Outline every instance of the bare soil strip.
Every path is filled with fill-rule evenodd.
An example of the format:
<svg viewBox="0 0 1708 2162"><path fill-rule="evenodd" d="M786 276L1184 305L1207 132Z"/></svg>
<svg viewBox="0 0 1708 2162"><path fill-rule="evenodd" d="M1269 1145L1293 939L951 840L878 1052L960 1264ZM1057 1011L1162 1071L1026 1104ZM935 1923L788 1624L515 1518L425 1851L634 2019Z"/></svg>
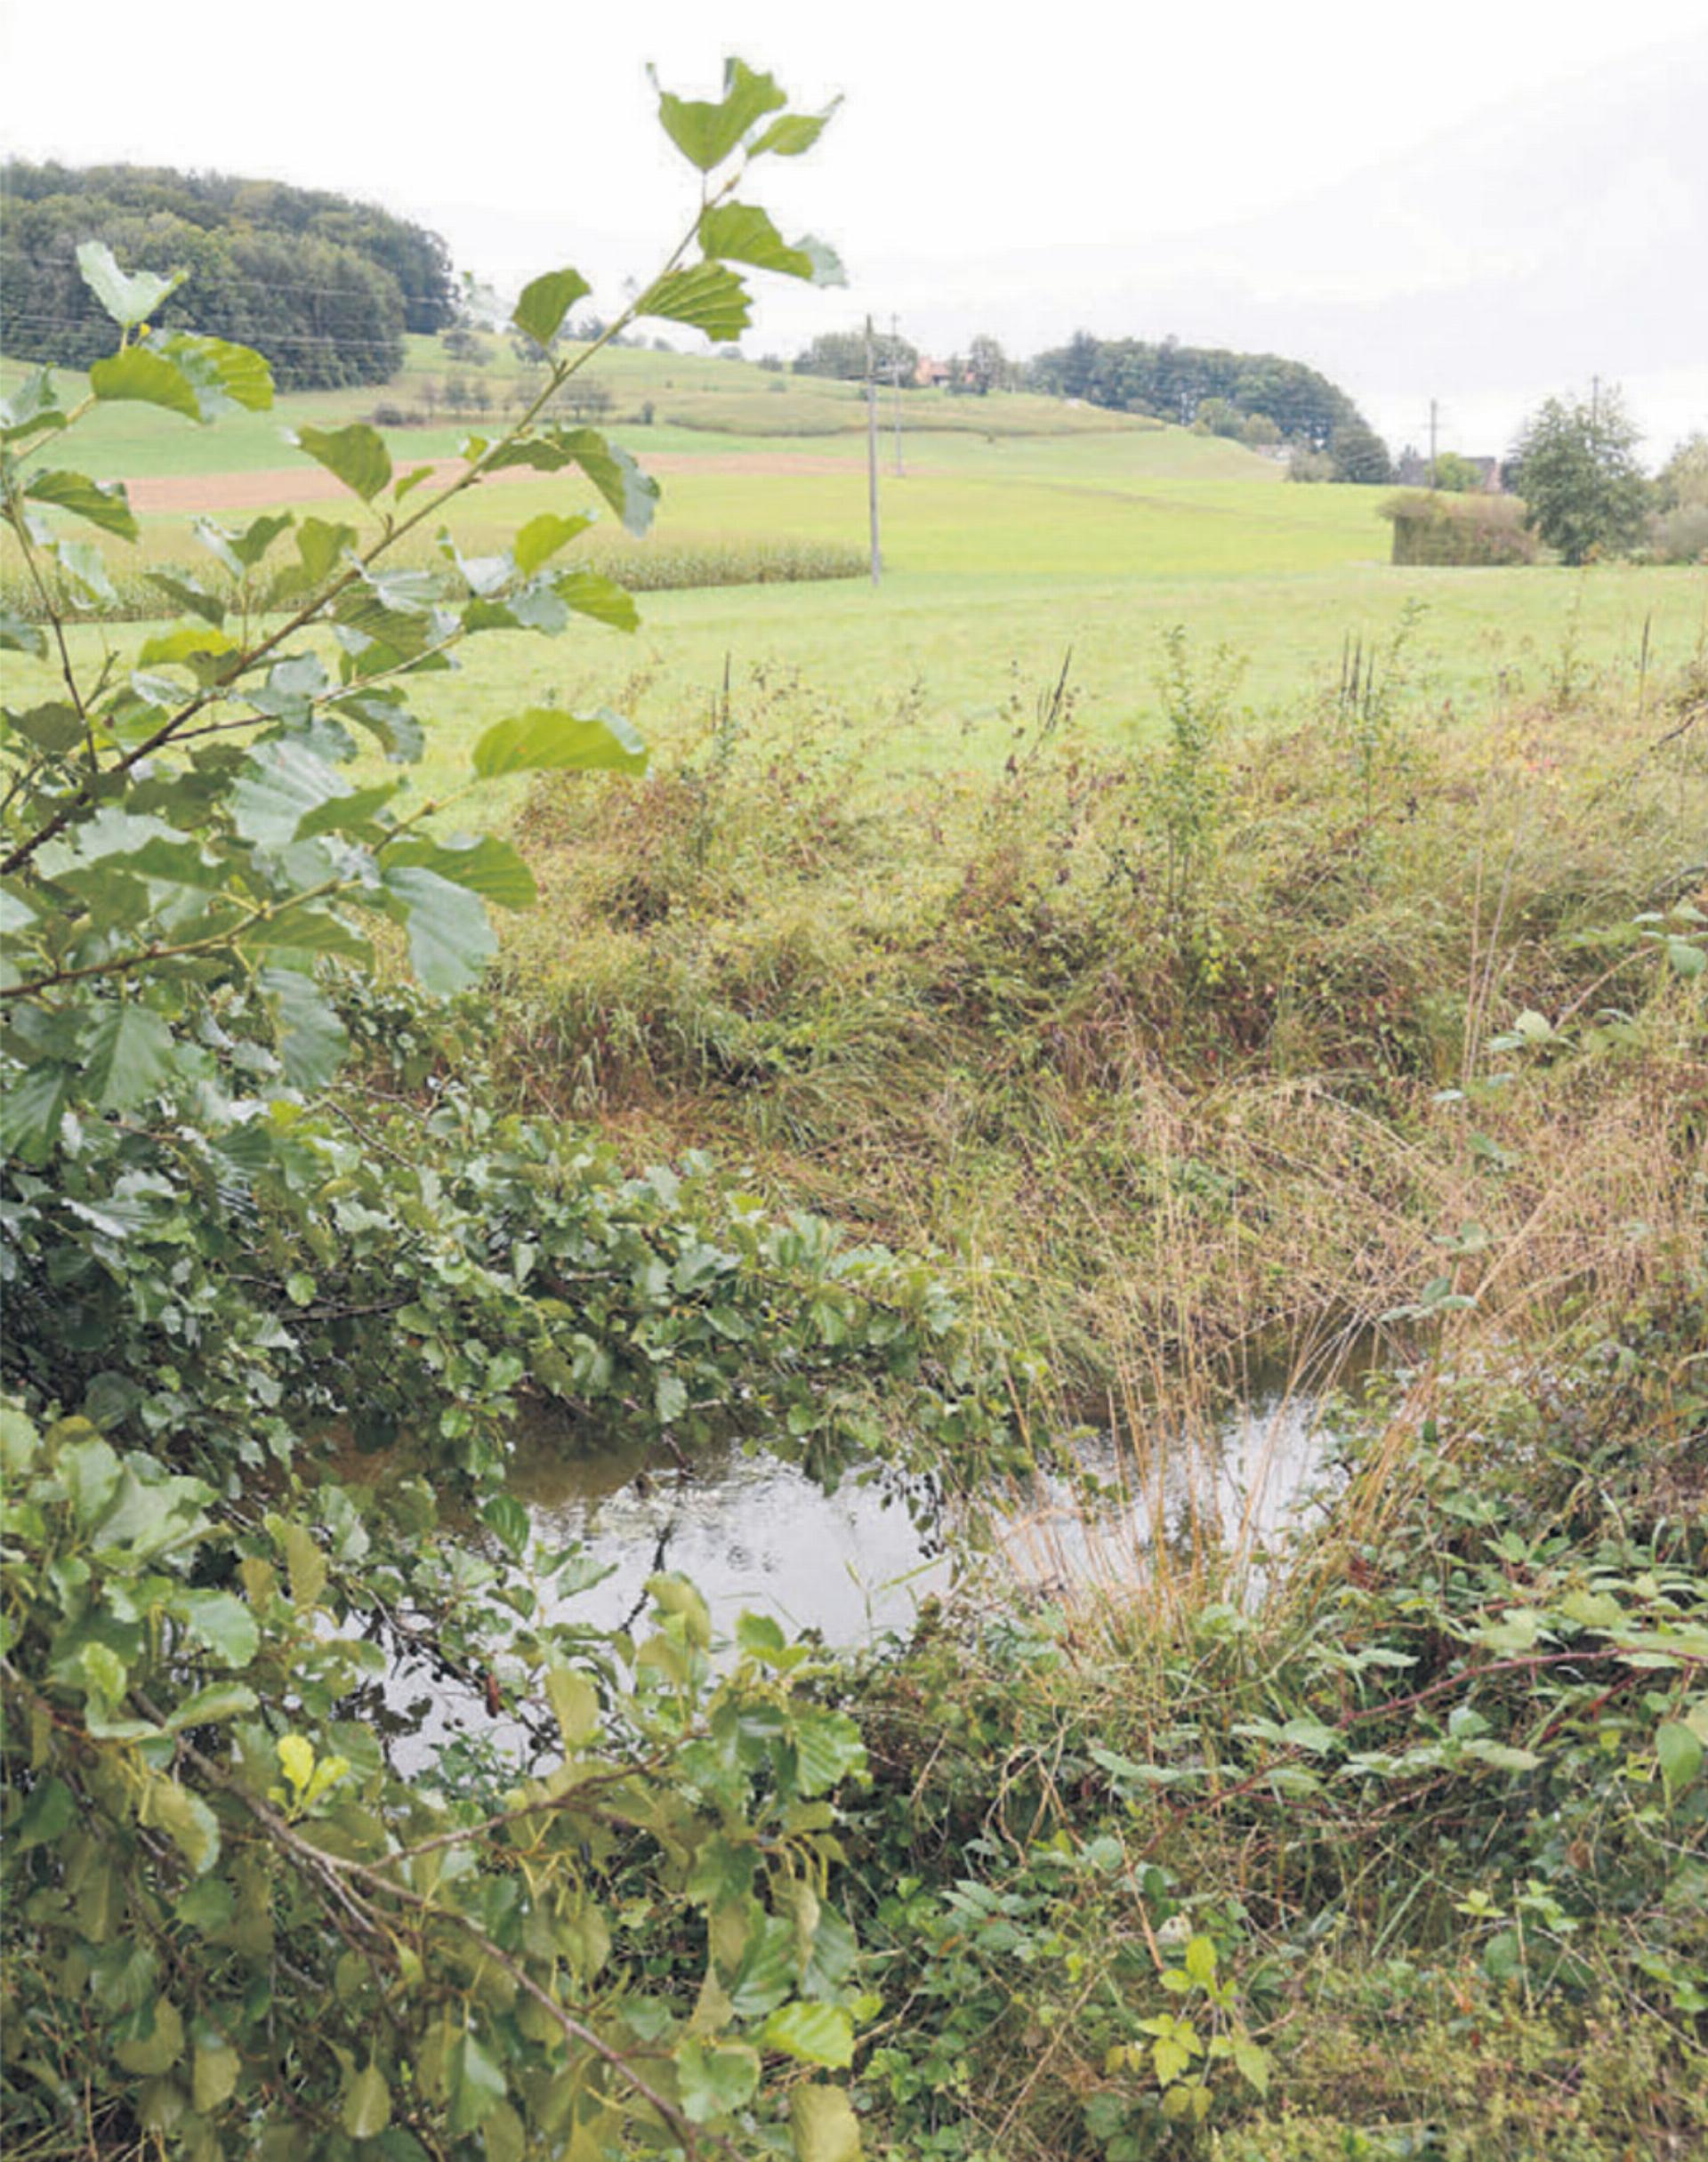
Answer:
<svg viewBox="0 0 1708 2162"><path fill-rule="evenodd" d="M296 504L340 498L348 493L334 475L316 464L306 464L288 468L195 475L153 475L125 481L132 509L141 513L173 513L263 509L280 503ZM661 453L642 460L647 471L665 474L673 472L740 474L832 474L858 470L858 458L781 452ZM413 460L405 456L396 462L400 474L428 464L436 482L452 480L463 469L461 459ZM482 487L541 479L531 468L506 468L481 483Z"/></svg>

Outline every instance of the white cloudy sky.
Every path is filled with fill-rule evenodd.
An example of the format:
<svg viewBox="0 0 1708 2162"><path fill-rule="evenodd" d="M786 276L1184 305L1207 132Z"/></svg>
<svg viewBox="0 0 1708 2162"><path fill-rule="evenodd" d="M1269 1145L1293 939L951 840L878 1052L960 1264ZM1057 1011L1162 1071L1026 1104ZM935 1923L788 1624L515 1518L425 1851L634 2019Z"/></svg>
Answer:
<svg viewBox="0 0 1708 2162"><path fill-rule="evenodd" d="M651 0L577 8L535 0L439 10L311 0L250 13L89 0L73 14L0 0L6 148L77 161L125 158L285 177L375 198L445 232L459 263L501 285L573 261L613 298L681 222L692 179L657 133L643 68L653 60L671 86L710 93L726 51L772 69L803 107L845 96L837 121L810 159L771 165L762 196L787 229L817 230L842 251L851 292L781 291L763 303L746 350L786 350L870 308L938 352L987 328L1021 353L1062 341L1075 329L1284 351L1342 381L1395 445L1423 435L1430 398L1441 400L1445 444L1499 451L1541 395L1619 381L1656 457L1708 416L1708 10L1702 0L1647 0L1623 10L1558 0L1441 0L1414 12L1341 0L1180 8L972 10L913 0L818 8L771 0Z"/></svg>

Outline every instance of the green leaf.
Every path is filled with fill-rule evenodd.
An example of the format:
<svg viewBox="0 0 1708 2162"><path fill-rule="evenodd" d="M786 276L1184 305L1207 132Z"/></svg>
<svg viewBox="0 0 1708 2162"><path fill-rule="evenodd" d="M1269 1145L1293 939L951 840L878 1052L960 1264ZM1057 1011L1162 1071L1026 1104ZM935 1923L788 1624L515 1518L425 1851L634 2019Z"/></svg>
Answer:
<svg viewBox="0 0 1708 2162"><path fill-rule="evenodd" d="M811 149L842 102L840 96L817 116L784 114L770 123L750 145L748 154L751 158L764 155L798 157Z"/></svg>
<svg viewBox="0 0 1708 2162"><path fill-rule="evenodd" d="M365 501L371 501L392 479L392 461L381 434L367 424L354 423L335 431L326 431L305 425L295 431L292 440Z"/></svg>
<svg viewBox="0 0 1708 2162"><path fill-rule="evenodd" d="M138 666L142 668L191 663L203 658L216 659L235 650L234 641L222 630L212 626L202 628L189 625L147 639L138 655Z"/></svg>
<svg viewBox="0 0 1708 2162"><path fill-rule="evenodd" d="M591 286L574 269L565 268L535 278L522 291L510 320L543 350L549 348L570 307L591 292Z"/></svg>
<svg viewBox="0 0 1708 2162"><path fill-rule="evenodd" d="M771 2013L790 1994L795 1964L794 1931L788 1921L755 1911L729 1992L732 2015L745 2021Z"/></svg>
<svg viewBox="0 0 1708 2162"><path fill-rule="evenodd" d="M231 552L245 567L252 569L258 565L274 541L294 525L294 515L289 511L262 515L251 521L242 533L230 538Z"/></svg>
<svg viewBox="0 0 1708 2162"><path fill-rule="evenodd" d="M450 2053L447 2072L452 2130L460 2136L474 2131L505 2097L506 2090L503 2071L473 2032L465 2030L457 2039Z"/></svg>
<svg viewBox="0 0 1708 2162"><path fill-rule="evenodd" d="M583 1749L598 1730L600 1711L597 1692L584 1674L555 1663L546 1668L545 1680L547 1695L559 1724L567 1751Z"/></svg>
<svg viewBox="0 0 1708 2162"><path fill-rule="evenodd" d="M797 2000L777 2008L767 2019L760 2038L763 2046L777 2049L801 2061L833 2069L846 2069L851 2063L853 2043L851 2021L847 2012L838 2007Z"/></svg>
<svg viewBox="0 0 1708 2162"><path fill-rule="evenodd" d="M52 383L51 370L44 365L28 376L12 398L0 401L0 440L11 441L30 434L63 428L68 424Z"/></svg>
<svg viewBox="0 0 1708 2162"><path fill-rule="evenodd" d="M305 517L297 528L296 541L304 579L310 587L320 585L342 564L345 553L359 538L355 528L342 523L329 521L314 517Z"/></svg>
<svg viewBox="0 0 1708 2162"><path fill-rule="evenodd" d="M312 1745L302 1736L293 1733L280 1738L276 1744L276 1750L281 1767L296 1795L300 1797L309 1786L314 1775L315 1755Z"/></svg>
<svg viewBox="0 0 1708 2162"><path fill-rule="evenodd" d="M146 572L145 576L151 584L165 593L181 608L187 609L216 628L222 624L227 611L223 601L193 579L167 573Z"/></svg>
<svg viewBox="0 0 1708 2162"><path fill-rule="evenodd" d="M0 608L0 650L16 650L38 658L45 655L46 641L42 630L4 608Z"/></svg>
<svg viewBox="0 0 1708 2162"><path fill-rule="evenodd" d="M577 464L632 534L642 535L649 529L660 490L656 480L643 472L631 455L594 429L553 429L506 446L492 456L490 472L518 465L554 472L568 464Z"/></svg>
<svg viewBox="0 0 1708 2162"><path fill-rule="evenodd" d="M129 2038L115 2046L114 2054L120 2067L139 2076L152 2077L166 2071L182 2054L184 2034L181 2017L169 1999L159 1997L154 2001L149 2031L146 2035Z"/></svg>
<svg viewBox="0 0 1708 2162"><path fill-rule="evenodd" d="M530 867L512 846L491 835L455 837L439 843L419 840L402 841L387 849L385 859L388 866L420 866L475 893L491 904L515 910L530 908L537 899L537 889Z"/></svg>
<svg viewBox="0 0 1708 2162"><path fill-rule="evenodd" d="M1208 1988L1214 1980L1217 1968L1217 1954L1213 1940L1201 1934L1193 1937L1188 1943L1184 1956L1185 1970L1189 1978L1202 1987Z"/></svg>
<svg viewBox="0 0 1708 2162"><path fill-rule="evenodd" d="M794 1735L797 1787L802 1795L810 1796L827 1791L845 1777L863 1770L866 1757L857 1724L845 1714L815 1709L797 1714Z"/></svg>
<svg viewBox="0 0 1708 2162"><path fill-rule="evenodd" d="M253 411L267 411L273 403L274 384L270 366L261 354L246 346L214 337L178 332L149 340L150 350L158 351L175 364L197 392L201 419L208 422L236 407Z"/></svg>
<svg viewBox="0 0 1708 2162"><path fill-rule="evenodd" d="M312 976L302 971L280 966L262 970L257 988L274 1014L278 1052L289 1085L312 1093L330 1085L348 1048L348 1036L334 1008L320 992Z"/></svg>
<svg viewBox="0 0 1708 2162"><path fill-rule="evenodd" d="M343 2097L340 2119L346 2133L352 2138L361 2140L371 2138L385 2129L391 2119L391 2100L388 2084L377 2065L372 2062L352 2080Z"/></svg>
<svg viewBox="0 0 1708 2162"><path fill-rule="evenodd" d="M93 362L89 371L90 389L97 399L106 402L133 401L149 403L176 412L199 424L204 416L196 389L181 369L162 355L145 347L133 346L117 355Z"/></svg>
<svg viewBox="0 0 1708 2162"><path fill-rule="evenodd" d="M254 1658L259 1643L259 1631L251 1609L230 1592L195 1590L181 1594L179 1601L190 1637L233 1667L246 1666Z"/></svg>
<svg viewBox="0 0 1708 2162"><path fill-rule="evenodd" d="M1232 2037L1232 2053L1235 2065L1242 2076L1261 2097L1267 2094L1270 2077L1270 2065L1268 2053L1242 2029Z"/></svg>
<svg viewBox="0 0 1708 2162"><path fill-rule="evenodd" d="M814 2083L803 2083L794 2087L790 2097L790 2130L796 2162L860 2162L862 2152L860 2125L845 2091Z"/></svg>
<svg viewBox="0 0 1708 2162"><path fill-rule="evenodd" d="M765 1660L773 1660L786 1651L786 1639L781 1625L770 1615L744 1611L738 1617L737 1626L737 1641L744 1651Z"/></svg>
<svg viewBox="0 0 1708 2162"><path fill-rule="evenodd" d="M1666 950L1669 962L1675 972L1688 979L1701 977L1708 967L1708 949L1680 937L1669 937L1666 942Z"/></svg>
<svg viewBox="0 0 1708 2162"><path fill-rule="evenodd" d="M37 1844L53 1843L73 1820L77 1811L75 1796L70 1787L57 1777L38 1778L16 1823L7 1833L8 1843L16 1852Z"/></svg>
<svg viewBox="0 0 1708 2162"><path fill-rule="evenodd" d="M310 810L302 819L296 833L300 840L326 833L378 832L377 814L398 793L400 782L379 782L367 788L353 790Z"/></svg>
<svg viewBox="0 0 1708 2162"><path fill-rule="evenodd" d="M73 597L77 605L99 604L116 601L117 595L100 551L92 545L60 540L52 545L52 552L66 581L76 589Z"/></svg>
<svg viewBox="0 0 1708 2162"><path fill-rule="evenodd" d="M1656 1738L1656 1756L1669 1801L1674 1800L1696 1779L1704 1762L1704 1746L1690 1726L1680 1721L1668 1721L1657 1729Z"/></svg>
<svg viewBox="0 0 1708 2162"><path fill-rule="evenodd" d="M682 2111L693 2124L705 2124L744 2106L757 2091L761 2068L758 2051L743 2045L718 2045L690 2037L675 2052Z"/></svg>
<svg viewBox="0 0 1708 2162"><path fill-rule="evenodd" d="M766 115L786 107L786 98L771 76L754 72L737 58L725 61L724 97L718 102L684 100L660 88L659 117L668 136L691 165L702 172L711 172L733 152L750 128Z"/></svg>
<svg viewBox="0 0 1708 2162"><path fill-rule="evenodd" d="M259 1703L254 1690L243 1683L222 1682L206 1685L182 1701L165 1722L167 1732L177 1732L192 1726L214 1723L254 1711Z"/></svg>
<svg viewBox="0 0 1708 2162"><path fill-rule="evenodd" d="M646 292L637 307L638 315L675 321L699 330L715 343L737 342L750 324L750 297L739 277L719 262L706 262L665 274Z"/></svg>
<svg viewBox="0 0 1708 2162"><path fill-rule="evenodd" d="M34 474L23 490L28 498L60 509L101 528L133 541L139 537L140 528L122 481L100 482L78 472L54 469Z"/></svg>
<svg viewBox="0 0 1708 2162"><path fill-rule="evenodd" d="M141 1821L166 1831L197 1876L205 1876L220 1858L221 1836L217 1820L205 1801L174 1780L162 1778L151 1780L144 1791Z"/></svg>
<svg viewBox="0 0 1708 2162"><path fill-rule="evenodd" d="M587 529L592 520L585 516L561 516L544 512L528 521L516 534L511 551L516 568L525 577L529 577L562 547Z"/></svg>
<svg viewBox="0 0 1708 2162"><path fill-rule="evenodd" d="M352 691L323 709L328 718L349 718L373 735L390 762L403 763L419 759L424 748L424 738L419 723L399 692L380 689Z"/></svg>
<svg viewBox="0 0 1708 2162"><path fill-rule="evenodd" d="M528 2145L528 2133L519 2114L508 2101L499 2101L481 2125L481 2138L487 2162L523 2162Z"/></svg>
<svg viewBox="0 0 1708 2162"><path fill-rule="evenodd" d="M496 723L480 737L473 751L473 771L482 778L526 770L612 770L638 774L646 770L649 753L628 722L609 713L581 717L551 707L540 707Z"/></svg>
<svg viewBox="0 0 1708 2162"><path fill-rule="evenodd" d="M118 1489L124 1469L110 1445L82 1421L54 1431L54 1435L78 1428L92 1438L60 1446L57 1469L79 1526L86 1529L101 1521L109 1510Z"/></svg>
<svg viewBox="0 0 1708 2162"><path fill-rule="evenodd" d="M834 250L809 237L792 244L785 243L768 214L756 206L732 202L710 207L701 215L699 242L707 258L736 261L822 286L840 286L848 283L842 265Z"/></svg>
<svg viewBox="0 0 1708 2162"><path fill-rule="evenodd" d="M101 1111L124 1111L159 1092L173 1069L173 1040L169 1027L159 1015L138 1004L125 1004L101 1008L89 1045L84 1079L87 1094Z"/></svg>
<svg viewBox="0 0 1708 2162"><path fill-rule="evenodd" d="M299 1609L310 1609L317 1605L328 1578L327 1559L310 1530L302 1525L269 1518L269 1526L286 1556L293 1604Z"/></svg>
<svg viewBox="0 0 1708 2162"><path fill-rule="evenodd" d="M648 1578L647 1591L659 1609L665 1615L681 1617L689 1642L702 1650L709 1648L713 1634L709 1610L702 1595L695 1585L684 1577L673 1572L659 1572Z"/></svg>
<svg viewBox="0 0 1708 2162"><path fill-rule="evenodd" d="M241 2058L236 2049L222 2041L215 2046L197 2045L193 2059L192 2090L193 2107L198 2114L205 2115L223 2105L235 2091L241 2070Z"/></svg>
<svg viewBox="0 0 1708 2162"><path fill-rule="evenodd" d="M32 1065L17 1079L9 1079L0 1096L0 1153L18 1156L28 1163L41 1163L57 1137L73 1077L69 1069L62 1065L44 1062Z"/></svg>
<svg viewBox="0 0 1708 2162"><path fill-rule="evenodd" d="M437 994L449 995L469 988L496 948L496 939L479 897L429 869L407 865L394 867L388 864L382 874L384 889L405 911L412 962L423 987Z"/></svg>
<svg viewBox="0 0 1708 2162"><path fill-rule="evenodd" d="M573 610L624 631L632 632L638 628L639 614L632 594L603 575L585 572L568 572L553 581L552 590Z"/></svg>
<svg viewBox="0 0 1708 2162"><path fill-rule="evenodd" d="M163 275L145 270L129 274L120 270L110 247L102 242L85 241L77 247L77 259L83 279L114 321L125 330L144 322L185 278L189 271L180 270Z"/></svg>
<svg viewBox="0 0 1708 2162"><path fill-rule="evenodd" d="M309 814L352 794L350 786L334 769L300 744L290 740L275 740L258 745L250 754L246 770L230 793L233 823L242 838L270 847L283 847L296 838L302 823Z"/></svg>

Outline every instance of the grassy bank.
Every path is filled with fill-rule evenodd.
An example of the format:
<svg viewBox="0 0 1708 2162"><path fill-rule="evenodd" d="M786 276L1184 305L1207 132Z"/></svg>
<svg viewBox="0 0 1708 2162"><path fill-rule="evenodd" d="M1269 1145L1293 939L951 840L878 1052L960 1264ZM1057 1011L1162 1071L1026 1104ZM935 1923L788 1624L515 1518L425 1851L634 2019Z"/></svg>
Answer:
<svg viewBox="0 0 1708 2162"><path fill-rule="evenodd" d="M850 1825L850 1892L875 2010L855 2061L869 2146L907 2158L1219 2157L1221 2162L1624 2162L1704 2152L1708 2062L1708 1035L1702 963L1708 892L1708 683L1606 675L1465 719L1423 696L1391 650L1285 731L1238 733L1234 671L1185 642L1164 652L1151 730L1124 751L1081 726L1068 688L1009 706L1003 762L874 790L858 722L796 681L750 682L638 787L536 786L517 827L547 891L504 954L506 1090L533 1107L596 1118L636 1160L704 1144L759 1186L948 1257L991 1320L1051 1360L1035 1422L1094 1416L1124 1436L1147 1529L1094 1579L1050 1585L1052 1525L1036 1525L1027 1592L927 1612L911 1642L843 1676L868 1746L871 1783ZM1229 1376L1280 1343L1301 1387L1332 1388L1320 1503L1277 1554L1213 1514L1188 1454ZM1360 1383L1334 1350L1375 1331L1376 1371Z"/></svg>
<svg viewBox="0 0 1708 2162"><path fill-rule="evenodd" d="M518 823L548 902L513 932L503 962L517 1084L536 1104L617 1122L654 1148L705 1144L762 1163L775 1184L901 1241L964 1250L1019 1335L1048 1336L1067 1371L1100 1375L1121 1343L1253 1337L1341 1313L1384 1311L1473 1223L1492 1297L1608 1269L1628 1220L1665 1240L1688 1198L1668 1172L1691 1068L1661 1087L1574 1088L1552 1056L1631 1003L1692 999L1637 917L1698 891L1708 816L1701 746L1693 683L1642 703L1616 684L1562 708L1517 703L1477 723L1407 702L1402 651L1366 711L1331 695L1304 727L1254 738L1213 711L1213 662L1183 649L1185 674L1158 691L1147 740L1124 755L1079 729L1070 696L1008 710L1005 768L873 789L864 730L835 703L790 680L746 685L693 744L637 787L536 787ZM1537 1046L1502 1047L1525 1013L1559 1029Z"/></svg>

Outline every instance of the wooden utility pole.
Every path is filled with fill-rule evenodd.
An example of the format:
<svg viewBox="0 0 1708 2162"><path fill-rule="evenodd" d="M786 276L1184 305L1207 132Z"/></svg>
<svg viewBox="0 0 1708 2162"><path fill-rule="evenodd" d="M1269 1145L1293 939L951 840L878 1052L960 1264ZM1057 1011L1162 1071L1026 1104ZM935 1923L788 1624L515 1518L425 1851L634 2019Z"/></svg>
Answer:
<svg viewBox="0 0 1708 2162"><path fill-rule="evenodd" d="M870 572L872 583L875 588L881 581L882 565L880 541L876 396L872 320L869 313L866 320L866 395L867 408L868 485L870 538Z"/></svg>
<svg viewBox="0 0 1708 2162"><path fill-rule="evenodd" d="M904 474L902 443L902 407L900 391L900 375L898 319L892 312L891 324L892 349L891 359L893 424L894 472L898 478Z"/></svg>

